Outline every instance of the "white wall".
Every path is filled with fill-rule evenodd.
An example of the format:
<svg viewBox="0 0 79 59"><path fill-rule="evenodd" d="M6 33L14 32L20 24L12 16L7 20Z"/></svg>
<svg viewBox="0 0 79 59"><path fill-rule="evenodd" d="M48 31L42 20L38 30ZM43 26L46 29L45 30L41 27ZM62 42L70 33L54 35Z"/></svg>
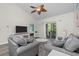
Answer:
<svg viewBox="0 0 79 59"><path fill-rule="evenodd" d="M22 26L26 25L25 26L27 25L28 27L28 24L33 23L36 21L32 18L34 17L32 17L25 12L25 11L20 8L15 4L0 4L0 45L3 44L7 43L7 38L9 34L10 36L10 34L15 32L15 26L18 25L22 25L20 26L24 25Z"/></svg>
<svg viewBox="0 0 79 59"><path fill-rule="evenodd" d="M64 32L66 29L67 33L67 34L74 33L76 33L75 30L76 29L75 26L74 14L75 13L72 12L68 13L61 15L48 18L40 20L39 22L38 20L38 27L37 25L39 35L38 33L38 36L42 37L46 37L46 35L45 24L48 22L56 22L57 28L57 36L61 36L65 35Z"/></svg>
<svg viewBox="0 0 79 59"><path fill-rule="evenodd" d="M73 12L61 15L57 16L44 19L40 20L38 20L38 22L35 20L23 10L17 6L15 5L17 4L0 4L0 45L3 44L7 43L8 34L9 36L10 34L15 32L15 26L18 25L22 25L20 26L24 25L22 26L27 25L28 27L28 24L32 23L37 24L37 26L36 30L37 30L39 34L36 36L45 37L46 37L45 24L48 22L56 22L57 26L57 36L62 36L63 35L63 31L66 29L68 33L68 34L72 32L75 33L75 27L74 16Z"/></svg>

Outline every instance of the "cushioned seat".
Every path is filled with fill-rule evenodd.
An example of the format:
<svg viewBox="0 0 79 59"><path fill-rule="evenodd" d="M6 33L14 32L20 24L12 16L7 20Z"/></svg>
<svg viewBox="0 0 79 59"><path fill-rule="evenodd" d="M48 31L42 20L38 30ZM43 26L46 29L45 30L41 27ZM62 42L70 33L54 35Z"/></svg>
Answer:
<svg viewBox="0 0 79 59"><path fill-rule="evenodd" d="M8 44L9 44L9 55L11 55L11 56L34 56L38 54L39 51L39 42L36 41L34 41L26 45L23 44L24 43L24 41L22 41L22 38L17 38L17 37L16 38L13 38L12 36L11 37L9 37L9 39L8 39ZM21 42L22 46L19 47L18 44L20 44ZM19 40L21 40L19 41ZM17 38L17 39L16 38ZM18 40L17 40L18 39Z"/></svg>

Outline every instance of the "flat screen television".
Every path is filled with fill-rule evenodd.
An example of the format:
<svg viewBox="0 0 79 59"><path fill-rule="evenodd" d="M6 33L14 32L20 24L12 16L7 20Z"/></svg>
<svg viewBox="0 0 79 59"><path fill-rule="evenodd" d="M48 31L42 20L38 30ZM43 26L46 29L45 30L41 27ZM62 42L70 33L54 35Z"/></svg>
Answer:
<svg viewBox="0 0 79 59"><path fill-rule="evenodd" d="M27 26L16 26L16 33L27 32Z"/></svg>

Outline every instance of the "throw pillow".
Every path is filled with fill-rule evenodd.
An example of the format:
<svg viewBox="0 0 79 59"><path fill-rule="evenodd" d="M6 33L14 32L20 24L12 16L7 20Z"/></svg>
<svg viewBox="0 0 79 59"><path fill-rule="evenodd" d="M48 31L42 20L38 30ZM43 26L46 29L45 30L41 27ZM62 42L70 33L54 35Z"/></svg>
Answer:
<svg viewBox="0 0 79 59"><path fill-rule="evenodd" d="M70 35L70 37L69 37L64 45L64 48L69 51L75 51L78 47L79 49L79 39L74 36L75 35Z"/></svg>
<svg viewBox="0 0 79 59"><path fill-rule="evenodd" d="M13 37L13 41L20 46L26 45L27 44L24 38L20 35L14 35Z"/></svg>
<svg viewBox="0 0 79 59"><path fill-rule="evenodd" d="M65 38L59 37L55 39L52 44L59 47L63 47L64 43L66 42L67 38Z"/></svg>

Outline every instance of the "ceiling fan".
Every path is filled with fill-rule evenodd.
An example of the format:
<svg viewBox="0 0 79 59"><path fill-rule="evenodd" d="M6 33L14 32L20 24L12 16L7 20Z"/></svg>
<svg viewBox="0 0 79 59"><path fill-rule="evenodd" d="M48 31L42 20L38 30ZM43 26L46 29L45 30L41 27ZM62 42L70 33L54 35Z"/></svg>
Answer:
<svg viewBox="0 0 79 59"><path fill-rule="evenodd" d="M36 7L32 6L29 6L35 10L31 11L31 13L37 12L40 16L41 12L47 12L47 11L44 7L44 5L41 5Z"/></svg>

